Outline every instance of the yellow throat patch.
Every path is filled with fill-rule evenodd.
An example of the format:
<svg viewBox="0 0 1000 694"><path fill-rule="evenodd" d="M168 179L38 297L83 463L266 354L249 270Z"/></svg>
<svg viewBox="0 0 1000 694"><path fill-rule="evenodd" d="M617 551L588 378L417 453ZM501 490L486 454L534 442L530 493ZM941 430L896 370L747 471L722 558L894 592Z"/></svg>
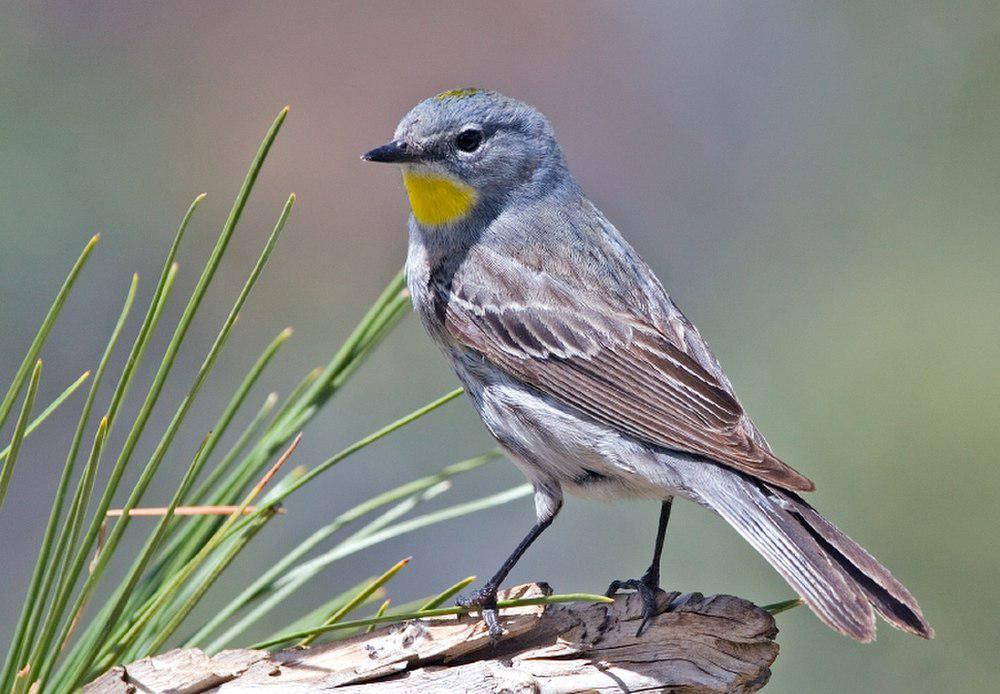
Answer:
<svg viewBox="0 0 1000 694"><path fill-rule="evenodd" d="M476 202L477 196L473 188L452 179L440 176L413 173L406 170L403 174L404 185L407 191L414 216L419 223L426 226L436 226L454 222L466 216Z"/></svg>

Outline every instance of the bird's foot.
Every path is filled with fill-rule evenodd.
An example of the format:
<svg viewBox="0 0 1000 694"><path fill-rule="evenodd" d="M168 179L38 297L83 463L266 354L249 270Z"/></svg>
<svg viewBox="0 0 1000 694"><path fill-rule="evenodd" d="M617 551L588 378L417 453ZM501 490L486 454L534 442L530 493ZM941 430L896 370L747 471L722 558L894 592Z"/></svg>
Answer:
<svg viewBox="0 0 1000 694"><path fill-rule="evenodd" d="M658 577L647 574L640 579L614 580L605 593L606 597L612 597L619 591L625 589L634 589L639 595L643 605L642 614L642 620L635 636L640 637L652 619L656 616L658 607L657 602L657 594L659 590Z"/></svg>
<svg viewBox="0 0 1000 694"><path fill-rule="evenodd" d="M492 642L496 642L502 637L503 630L498 621L497 602L497 588L489 586L485 587L475 591L467 597L460 597L455 603L460 606L477 609L486 625Z"/></svg>

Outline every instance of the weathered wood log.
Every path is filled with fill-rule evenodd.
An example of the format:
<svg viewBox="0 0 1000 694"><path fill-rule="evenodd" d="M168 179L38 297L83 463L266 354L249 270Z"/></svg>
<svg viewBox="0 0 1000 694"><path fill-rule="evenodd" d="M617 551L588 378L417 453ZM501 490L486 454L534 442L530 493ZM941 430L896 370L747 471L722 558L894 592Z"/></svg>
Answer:
<svg viewBox="0 0 1000 694"><path fill-rule="evenodd" d="M701 692L754 692L765 686L778 651L775 621L768 612L739 597L660 592L658 617L639 638L635 634L641 619L641 603L637 595L620 595L613 604L567 604L525 607L504 611L500 618L505 630L503 639L493 644L477 615L411 621L308 649L291 649L276 653L247 650L228 650L210 658L197 649L174 651L114 668L83 689L88 694L123 694L135 692L167 692L179 694L257 692L261 690L290 693L327 690L357 694L372 692L624 692L642 691ZM546 584L529 584L506 591L508 599L551 593Z"/></svg>

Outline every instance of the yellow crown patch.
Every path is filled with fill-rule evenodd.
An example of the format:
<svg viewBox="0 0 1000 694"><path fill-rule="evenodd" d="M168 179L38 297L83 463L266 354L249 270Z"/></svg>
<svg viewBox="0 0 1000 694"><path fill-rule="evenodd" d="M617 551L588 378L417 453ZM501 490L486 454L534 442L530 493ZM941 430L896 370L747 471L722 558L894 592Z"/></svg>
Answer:
<svg viewBox="0 0 1000 694"><path fill-rule="evenodd" d="M460 99L469 97L482 92L484 90L477 88L463 88L461 89L455 89L442 92L436 95L434 99L439 100L443 100L451 98Z"/></svg>

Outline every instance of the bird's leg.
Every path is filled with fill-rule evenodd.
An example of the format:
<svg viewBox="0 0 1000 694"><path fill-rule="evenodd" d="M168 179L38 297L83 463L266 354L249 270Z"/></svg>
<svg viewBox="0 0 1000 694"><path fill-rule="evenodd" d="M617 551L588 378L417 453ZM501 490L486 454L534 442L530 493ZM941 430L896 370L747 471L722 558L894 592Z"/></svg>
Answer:
<svg viewBox="0 0 1000 694"><path fill-rule="evenodd" d="M613 580L605 594L610 597L621 589L634 589L639 594L643 604L643 618L635 636L640 636L656 613L657 605L656 594L659 589L660 565L662 552L673 499L672 495L662 502L652 562L641 578L625 580Z"/></svg>
<svg viewBox="0 0 1000 694"><path fill-rule="evenodd" d="M561 506L562 496L561 490L535 485L535 499L537 520L531 529L497 571L482 587L467 597L459 598L458 605L478 608L493 640L499 639L503 631L498 622L497 609L497 593L500 585L527 549L553 521Z"/></svg>

